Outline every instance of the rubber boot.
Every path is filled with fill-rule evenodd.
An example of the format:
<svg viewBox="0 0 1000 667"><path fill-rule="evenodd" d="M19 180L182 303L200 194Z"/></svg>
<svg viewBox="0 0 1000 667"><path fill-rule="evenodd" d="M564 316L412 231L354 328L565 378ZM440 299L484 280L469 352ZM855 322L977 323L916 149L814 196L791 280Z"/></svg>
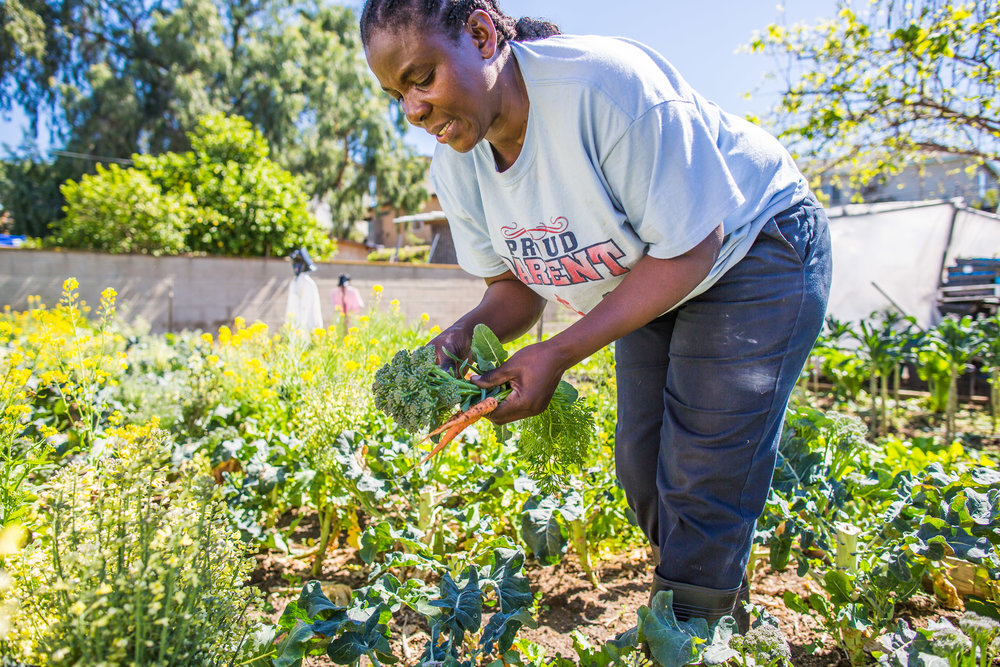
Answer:
<svg viewBox="0 0 1000 667"><path fill-rule="evenodd" d="M739 634L744 635L750 630L750 614L746 607L750 599L749 593L750 589L748 578L745 574L744 576L732 614L731 614L736 621Z"/></svg>
<svg viewBox="0 0 1000 667"><path fill-rule="evenodd" d="M654 571L654 579L650 594L650 603L658 591L673 590L673 610L677 619L681 621L688 620L693 617L705 618L711 625L723 617L733 615L735 605L743 589L743 585L730 589L713 589L665 579Z"/></svg>

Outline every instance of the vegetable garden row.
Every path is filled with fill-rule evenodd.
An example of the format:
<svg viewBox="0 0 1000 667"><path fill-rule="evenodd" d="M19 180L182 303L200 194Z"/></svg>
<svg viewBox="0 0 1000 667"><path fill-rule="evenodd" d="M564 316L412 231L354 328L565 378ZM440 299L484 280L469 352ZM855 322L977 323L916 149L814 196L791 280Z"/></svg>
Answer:
<svg viewBox="0 0 1000 667"><path fill-rule="evenodd" d="M525 638L545 602L526 577L526 562L553 565L571 556L596 587L602 559L645 546L613 475L614 361L607 348L573 369L570 377L590 442L562 459L540 457L547 435L537 426L498 430L483 420L428 459L431 446L378 409L371 389L377 372L402 350L417 350L436 333L426 317L407 323L376 286L371 307L343 337L339 324L312 332L275 331L239 320L217 332L152 335L116 318L113 289L92 309L78 300L76 280L68 279L60 304L31 303L27 310L0 314L0 665L300 665L406 662L439 665L785 665L793 655L776 619L756 604L754 627L743 637L728 617L711 629L702 621L678 622L664 593L632 613L634 629L598 643L577 629L574 655L557 655ZM790 407L771 496L759 524L752 568L792 569L810 585L783 594L787 609L807 617L853 665L988 665L999 655L1000 486L995 439L1000 360L1000 319L949 321L924 332L905 319L884 316L857 323L830 322ZM286 603L253 583L260 553L286 553L310 561L312 578ZM341 597L322 586L332 551L348 554L363 583ZM897 614L907 601L920 596L962 611L914 628ZM990 385L992 400L959 406L958 381L971 364ZM927 395L905 391L905 373L910 370L930 384ZM972 572L974 595L956 588L955 572ZM315 527L315 540L305 545L295 537L305 524ZM913 431L915 413L921 414L923 432ZM401 645L417 645L414 660Z"/></svg>

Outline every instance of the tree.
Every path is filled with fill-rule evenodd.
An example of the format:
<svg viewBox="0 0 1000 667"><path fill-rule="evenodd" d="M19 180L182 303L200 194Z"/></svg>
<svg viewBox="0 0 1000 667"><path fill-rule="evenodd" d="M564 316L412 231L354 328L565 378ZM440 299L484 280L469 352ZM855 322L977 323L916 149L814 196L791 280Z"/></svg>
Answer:
<svg viewBox="0 0 1000 667"><path fill-rule="evenodd" d="M860 191L867 185L933 153L965 156L1000 178L995 162L1000 158L1000 16L1000 5L992 0L957 3L946 0L873 0L858 11L846 0L838 0L838 18L813 25L770 26L752 40L750 51L767 53L786 60L782 97L770 117L777 133L798 157L809 157L805 167L814 179L833 176L847 168L852 189Z"/></svg>
<svg viewBox="0 0 1000 667"><path fill-rule="evenodd" d="M364 63L355 14L350 8L309 0L110 0L98 4L88 0L15 0L0 7L6 39L0 45L0 111L22 105L37 131L40 116L50 117L54 145L81 155L122 158L134 153L156 155L167 151L184 152L190 148L188 136L200 117L215 111L245 117L261 132L272 148L274 160L301 178L309 196L329 203L334 214L335 232L343 235L353 222L362 218L373 195L379 202L412 209L427 197L422 185L427 167L402 142L403 119L390 113L389 101L377 88ZM78 175L93 169L92 162L77 165Z"/></svg>

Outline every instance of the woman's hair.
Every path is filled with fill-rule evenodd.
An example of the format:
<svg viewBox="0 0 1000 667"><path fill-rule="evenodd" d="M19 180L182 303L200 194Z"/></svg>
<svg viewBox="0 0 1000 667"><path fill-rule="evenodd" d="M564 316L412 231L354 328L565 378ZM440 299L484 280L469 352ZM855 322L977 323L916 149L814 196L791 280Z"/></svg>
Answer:
<svg viewBox="0 0 1000 667"><path fill-rule="evenodd" d="M366 0L360 19L361 36L364 44L368 44L370 36L375 29L397 29L414 25L433 28L435 23L442 28L443 32L453 38L457 38L472 12L479 9L489 14L497 30L498 47L509 41L530 41L561 33L559 28L551 22L526 17L516 20L503 13L497 5L496 0Z"/></svg>

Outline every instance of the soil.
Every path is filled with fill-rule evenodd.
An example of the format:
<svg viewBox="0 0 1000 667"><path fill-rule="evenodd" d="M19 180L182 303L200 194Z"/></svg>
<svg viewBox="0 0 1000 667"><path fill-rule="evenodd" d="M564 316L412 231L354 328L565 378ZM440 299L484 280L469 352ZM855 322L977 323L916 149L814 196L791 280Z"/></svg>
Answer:
<svg viewBox="0 0 1000 667"><path fill-rule="evenodd" d="M518 635L543 647L549 659L558 655L575 661L572 631L577 630L595 644L601 643L635 626L637 608L647 603L650 572L646 549L636 549L611 556L600 563L600 588L588 582L574 554L570 554L555 566L545 566L529 561L524 568L533 592L540 595L537 629L523 628ZM795 667L849 667L850 663L836 647L834 639L823 633L812 618L790 611L781 599L785 590L792 590L802 595L819 590L816 584L797 575L793 569L774 571L765 564L757 568L751 584L751 603L760 606L777 619L790 644ZM270 620L276 621L287 603L297 598L303 583L311 579L311 558L268 552L259 556L253 584L264 590ZM329 598L346 605L352 589L365 584L364 568L354 549L342 548L330 552L319 577ZM415 613L405 610L394 618L394 652L411 665L423 649L427 636L422 619ZM912 627L925 627L930 620L944 618L956 619L958 612L941 608L932 596L918 595L899 608L898 616L907 620ZM307 658L305 665L331 665L325 658Z"/></svg>

